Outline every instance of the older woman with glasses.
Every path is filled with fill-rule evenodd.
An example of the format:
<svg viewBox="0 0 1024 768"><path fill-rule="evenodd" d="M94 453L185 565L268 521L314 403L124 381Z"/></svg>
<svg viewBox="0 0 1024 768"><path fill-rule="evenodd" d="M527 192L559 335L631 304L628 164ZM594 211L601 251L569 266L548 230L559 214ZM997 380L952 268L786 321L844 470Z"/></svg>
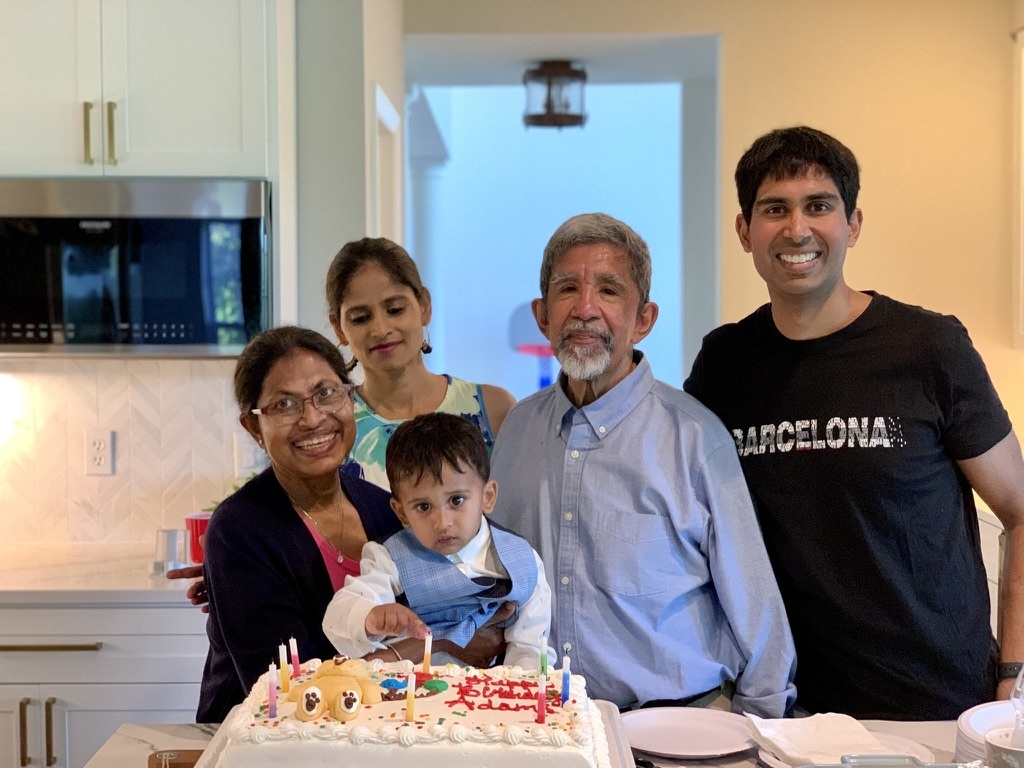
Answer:
<svg viewBox="0 0 1024 768"><path fill-rule="evenodd" d="M358 575L361 549L368 540L381 541L402 528L390 506L388 493L373 484L338 472L353 445L355 433L352 392L344 360L335 346L318 332L296 327L283 327L260 333L249 342L236 363L234 388L243 427L268 454L270 467L219 505L210 522L205 541L204 575L210 602L207 630L210 642L197 717L198 722L220 722L244 696L271 661L279 659L278 646L294 637L301 658L330 658L335 652L320 626L327 605L348 574Z"/></svg>

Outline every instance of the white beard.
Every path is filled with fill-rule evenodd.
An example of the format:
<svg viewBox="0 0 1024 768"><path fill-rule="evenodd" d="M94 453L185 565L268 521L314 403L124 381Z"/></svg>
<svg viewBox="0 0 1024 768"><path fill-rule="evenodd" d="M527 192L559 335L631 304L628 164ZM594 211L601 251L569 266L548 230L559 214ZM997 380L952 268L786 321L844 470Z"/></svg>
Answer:
<svg viewBox="0 0 1024 768"><path fill-rule="evenodd" d="M613 350L611 335L605 331L597 331L603 343L600 348L584 350L566 341L572 331L595 331L583 322L577 322L563 328L560 332L555 355L569 379L581 381L592 381L604 373L610 364Z"/></svg>

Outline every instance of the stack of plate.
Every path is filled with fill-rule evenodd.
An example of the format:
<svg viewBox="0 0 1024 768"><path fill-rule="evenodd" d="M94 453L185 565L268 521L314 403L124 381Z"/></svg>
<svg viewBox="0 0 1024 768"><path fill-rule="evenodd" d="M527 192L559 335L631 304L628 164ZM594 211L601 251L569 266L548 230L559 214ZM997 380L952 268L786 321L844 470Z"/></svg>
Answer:
<svg viewBox="0 0 1024 768"><path fill-rule="evenodd" d="M979 760L984 762L986 757L985 734L992 729L1014 726L1014 711L1010 701L996 701L978 705L966 711L958 718L955 751L955 758L958 763L963 763Z"/></svg>

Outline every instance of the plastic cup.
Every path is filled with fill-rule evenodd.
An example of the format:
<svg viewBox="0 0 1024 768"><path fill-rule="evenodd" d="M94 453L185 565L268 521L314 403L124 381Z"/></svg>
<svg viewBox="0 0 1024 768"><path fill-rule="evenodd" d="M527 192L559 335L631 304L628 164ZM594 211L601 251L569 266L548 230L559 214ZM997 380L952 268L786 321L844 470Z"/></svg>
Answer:
<svg viewBox="0 0 1024 768"><path fill-rule="evenodd" d="M212 512L196 512L185 515L185 524L189 539L189 557L191 562L195 564L203 564L204 556L203 541Z"/></svg>

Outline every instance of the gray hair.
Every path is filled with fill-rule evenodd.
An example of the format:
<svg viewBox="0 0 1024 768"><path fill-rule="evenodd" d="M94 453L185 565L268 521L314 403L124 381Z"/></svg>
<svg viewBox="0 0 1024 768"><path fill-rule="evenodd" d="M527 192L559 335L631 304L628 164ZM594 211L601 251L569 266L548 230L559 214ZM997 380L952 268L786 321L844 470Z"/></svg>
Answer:
<svg viewBox="0 0 1024 768"><path fill-rule="evenodd" d="M606 243L622 251L627 256L631 275L640 295L640 309L649 302L652 269L649 249L645 241L628 225L606 214L600 213L576 215L562 224L551 237L545 248L541 267L540 282L541 295L545 300L555 265L569 249L579 245Z"/></svg>

